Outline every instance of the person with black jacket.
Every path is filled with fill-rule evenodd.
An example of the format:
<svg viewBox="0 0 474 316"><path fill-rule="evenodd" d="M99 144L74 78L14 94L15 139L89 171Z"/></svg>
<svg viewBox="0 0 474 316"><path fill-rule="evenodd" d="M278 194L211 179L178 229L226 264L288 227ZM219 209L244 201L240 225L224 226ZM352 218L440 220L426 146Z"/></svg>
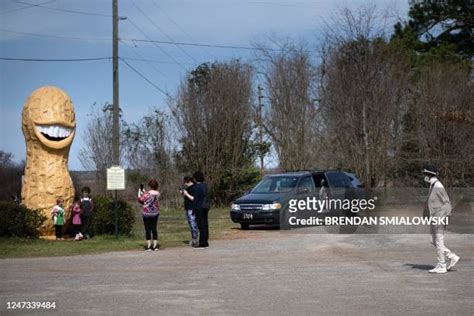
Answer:
<svg viewBox="0 0 474 316"><path fill-rule="evenodd" d="M196 183L193 187L193 193L192 195L184 189L184 195L190 199L193 203L193 208L196 216L196 220L199 232L199 245L194 248L200 249L204 249L209 247L208 238L209 240L208 214L210 207L210 201L208 191L208 186L205 182L204 174L200 171L196 171L193 175L193 177Z"/></svg>

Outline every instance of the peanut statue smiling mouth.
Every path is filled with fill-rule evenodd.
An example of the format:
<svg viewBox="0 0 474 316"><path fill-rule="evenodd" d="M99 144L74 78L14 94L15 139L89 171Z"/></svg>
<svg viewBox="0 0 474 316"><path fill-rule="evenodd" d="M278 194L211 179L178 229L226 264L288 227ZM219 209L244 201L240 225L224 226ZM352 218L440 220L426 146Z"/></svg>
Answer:
<svg viewBox="0 0 474 316"><path fill-rule="evenodd" d="M74 109L70 98L61 89L54 87L42 87L32 93L25 103L22 115L22 128L26 143L27 153L24 179L22 189L22 203L29 208L42 211L48 218L51 209L55 204L57 198L63 198L67 217L74 198L74 190L67 166L69 150L75 135L76 122ZM50 233L52 229L52 222L48 219L42 233Z"/></svg>
<svg viewBox="0 0 474 316"><path fill-rule="evenodd" d="M35 127L35 132L36 136L41 143L48 147L58 149L63 148L70 145L73 139L74 135L75 125L68 122L62 121L61 122L57 121L58 122L52 122L48 124L42 123L34 123Z"/></svg>

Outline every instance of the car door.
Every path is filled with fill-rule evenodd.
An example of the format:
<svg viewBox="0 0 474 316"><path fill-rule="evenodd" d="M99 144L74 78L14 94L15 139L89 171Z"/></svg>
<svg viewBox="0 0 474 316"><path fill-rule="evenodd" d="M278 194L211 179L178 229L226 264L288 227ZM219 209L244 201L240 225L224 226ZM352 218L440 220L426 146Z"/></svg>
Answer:
<svg viewBox="0 0 474 316"><path fill-rule="evenodd" d="M305 198L314 194L315 190L315 186L312 177L310 175L302 177L297 187L297 190L298 198L302 198L301 197Z"/></svg>
<svg viewBox="0 0 474 316"><path fill-rule="evenodd" d="M313 179L311 175L307 175L302 177L299 182L297 187L296 194L298 200L303 200L307 201L307 198L313 197L315 194L315 187ZM298 209L297 213L293 215L300 219L307 219L316 214L308 205L305 209Z"/></svg>
<svg viewBox="0 0 474 316"><path fill-rule="evenodd" d="M351 199L355 196L349 179L345 173L334 171L330 172L326 172L326 177L327 177L330 190L330 197L333 199Z"/></svg>

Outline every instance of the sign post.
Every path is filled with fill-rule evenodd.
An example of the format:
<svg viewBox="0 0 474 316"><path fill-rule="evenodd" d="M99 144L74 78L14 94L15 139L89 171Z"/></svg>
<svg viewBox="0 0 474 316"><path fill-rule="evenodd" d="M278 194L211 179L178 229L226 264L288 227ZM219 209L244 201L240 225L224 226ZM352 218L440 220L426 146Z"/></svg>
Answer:
<svg viewBox="0 0 474 316"><path fill-rule="evenodd" d="M114 215L115 235L117 239L119 235L118 219L117 208L117 190L125 190L125 170L119 166L113 166L107 169L107 190L114 190L114 202L113 207Z"/></svg>

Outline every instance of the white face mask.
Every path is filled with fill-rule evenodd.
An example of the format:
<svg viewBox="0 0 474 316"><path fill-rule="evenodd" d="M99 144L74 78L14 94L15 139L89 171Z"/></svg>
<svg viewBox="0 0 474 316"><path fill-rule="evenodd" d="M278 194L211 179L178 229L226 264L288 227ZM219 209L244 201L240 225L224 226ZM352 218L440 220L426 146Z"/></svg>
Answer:
<svg viewBox="0 0 474 316"><path fill-rule="evenodd" d="M430 183L430 177L426 176L425 175L424 180L425 182Z"/></svg>

